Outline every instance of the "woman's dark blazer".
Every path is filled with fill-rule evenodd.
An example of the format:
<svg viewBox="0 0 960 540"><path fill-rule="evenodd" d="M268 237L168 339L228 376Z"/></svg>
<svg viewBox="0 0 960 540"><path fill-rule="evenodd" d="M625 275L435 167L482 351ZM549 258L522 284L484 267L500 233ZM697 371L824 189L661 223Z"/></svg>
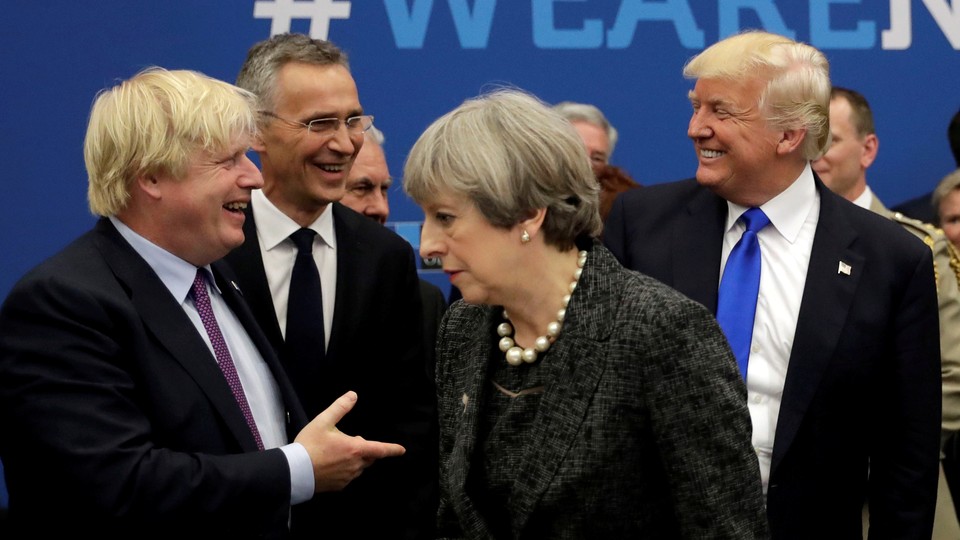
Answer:
<svg viewBox="0 0 960 540"><path fill-rule="evenodd" d="M604 247L594 244L569 306L561 333L546 357L557 377L550 381L541 399L508 506L514 538L766 538L767 528L757 459L751 445L751 427L745 389L733 356L714 318L703 307L647 276L623 268ZM477 436L483 401L495 390L487 376L495 325L501 321L499 308L457 302L449 309L438 337L437 381L441 431L441 503L437 520L441 537L489 538L491 529L470 495L483 489L469 483L471 467L483 458Z"/></svg>

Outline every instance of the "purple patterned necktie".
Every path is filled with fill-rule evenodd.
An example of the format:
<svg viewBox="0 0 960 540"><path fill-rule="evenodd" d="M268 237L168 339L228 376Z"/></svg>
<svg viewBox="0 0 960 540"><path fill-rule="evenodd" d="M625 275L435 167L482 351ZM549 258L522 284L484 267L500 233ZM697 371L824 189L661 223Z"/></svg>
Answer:
<svg viewBox="0 0 960 540"><path fill-rule="evenodd" d="M205 274L203 268L198 270L190 292L197 310L213 347L218 364L225 378L228 383L260 450L264 450L264 445L247 400L235 366L212 309L206 286Z"/></svg>

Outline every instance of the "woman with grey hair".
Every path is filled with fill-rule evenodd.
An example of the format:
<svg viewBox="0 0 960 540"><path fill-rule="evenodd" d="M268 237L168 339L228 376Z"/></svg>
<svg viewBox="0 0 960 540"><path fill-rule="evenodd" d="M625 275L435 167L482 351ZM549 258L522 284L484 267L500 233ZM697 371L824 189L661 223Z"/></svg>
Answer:
<svg viewBox="0 0 960 540"><path fill-rule="evenodd" d="M415 144L404 167L405 190L426 212L420 248L422 257L437 257L464 298L450 307L438 335L436 377L441 430L439 536L454 538L763 538L767 533L757 460L750 444L750 425L743 380L715 319L704 308L651 278L624 269L595 238L600 230L596 181L580 138L566 120L535 97L508 88L467 101L432 124Z"/></svg>

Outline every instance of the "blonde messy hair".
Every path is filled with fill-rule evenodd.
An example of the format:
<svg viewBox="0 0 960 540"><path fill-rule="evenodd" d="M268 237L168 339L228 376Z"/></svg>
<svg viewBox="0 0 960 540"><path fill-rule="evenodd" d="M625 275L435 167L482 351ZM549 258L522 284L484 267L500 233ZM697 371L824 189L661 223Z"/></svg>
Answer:
<svg viewBox="0 0 960 540"><path fill-rule="evenodd" d="M807 134L801 149L805 158L811 160L818 158L827 147L830 135L829 122L829 106L831 85L829 77L829 64L824 54L812 46L775 34L752 30L729 37L709 47L684 65L683 74L687 79L708 79L741 80L752 77L765 77L767 84L760 97L758 107L765 115L767 123L772 127L783 130L805 129Z"/></svg>
<svg viewBox="0 0 960 540"><path fill-rule="evenodd" d="M181 70L171 71L156 66L142 71L130 79L99 93L92 108L84 144L84 155L88 176L88 199L91 212L103 216L113 216L125 208L130 196L130 186L135 179L143 175L168 174L179 178L185 174L191 157L199 151L220 151L228 148L241 137L254 135L256 131L255 97L249 92L194 71Z"/></svg>

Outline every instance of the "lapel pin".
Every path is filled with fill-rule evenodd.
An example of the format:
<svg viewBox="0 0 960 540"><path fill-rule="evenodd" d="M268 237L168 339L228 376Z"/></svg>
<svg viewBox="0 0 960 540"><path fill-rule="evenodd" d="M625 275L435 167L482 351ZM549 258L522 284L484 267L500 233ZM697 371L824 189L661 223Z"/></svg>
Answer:
<svg viewBox="0 0 960 540"><path fill-rule="evenodd" d="M466 413L469 402L469 396L465 393L464 393L461 399L462 402L464 407L464 411L462 412Z"/></svg>
<svg viewBox="0 0 960 540"><path fill-rule="evenodd" d="M236 281L231 280L230 282L233 287L236 291L242 295L243 294L241 289L239 287L235 282Z"/></svg>
<svg viewBox="0 0 960 540"><path fill-rule="evenodd" d="M840 260L838 270L838 274L843 274L849 276L851 275L852 267L848 264Z"/></svg>

